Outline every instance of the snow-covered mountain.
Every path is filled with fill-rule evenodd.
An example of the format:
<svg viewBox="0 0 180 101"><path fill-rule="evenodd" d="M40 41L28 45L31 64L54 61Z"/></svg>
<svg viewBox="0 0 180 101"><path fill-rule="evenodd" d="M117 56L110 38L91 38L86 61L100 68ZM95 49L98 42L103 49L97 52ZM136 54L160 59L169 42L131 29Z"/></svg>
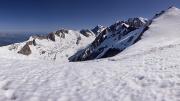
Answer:
<svg viewBox="0 0 180 101"><path fill-rule="evenodd" d="M145 32L141 38L142 39L131 47L129 47L126 51L134 51L130 54L138 53L141 53L148 50L152 50L165 47L170 47L174 45L179 43L180 33L179 35L180 29L179 30L180 22L180 9L179 9L175 7L170 7L169 9L165 10L162 11L154 16L151 22L153 23L149 26L149 29Z"/></svg>
<svg viewBox="0 0 180 101"><path fill-rule="evenodd" d="M69 59L60 53L66 54L66 50L69 55L76 53L76 50L82 50L86 49L99 38L101 34L97 36L93 34L91 30L77 31L67 30L63 29L49 34L46 36L36 36L32 37L26 42L0 48L0 101L13 101L11 100L20 101L179 101L180 99L180 53L179 55L180 47L180 9L171 6L169 9L165 10L158 14L157 14L145 24L143 21L148 21L141 18L130 19L131 22L137 20L141 23L133 26L134 30L130 30L123 38L123 39L128 40L130 39L126 36L133 36L133 40L138 39L138 41L132 41L130 42L126 41L130 47L128 47L119 54L114 57L84 62L69 62L49 61L40 59L39 51L42 49L47 51L42 53L51 53L52 49L59 50L58 48L68 47L63 52L57 52L57 57L61 56L64 58L58 58L63 61ZM98 41L97 47L101 46L110 44L114 47L118 44L118 40L116 41L110 39L115 39L110 32L117 32L121 29L122 32L127 31L129 27L135 23L126 23L129 21L123 23L117 22L114 27L107 27L112 30L104 30L102 35L107 35L107 37L102 41ZM32 52L28 56L17 54L26 44ZM105 40L109 40L113 43L104 43ZM81 36L81 42L77 42L79 36ZM141 36L140 40L134 36ZM121 46L122 41L120 38L119 42ZM83 44L78 46L77 43L82 44ZM73 49L74 51L69 54ZM142 34L136 34L140 32Z"/></svg>
<svg viewBox="0 0 180 101"><path fill-rule="evenodd" d="M74 53L80 49L85 47L92 42L95 38L95 37L94 33L90 31L88 32L77 31L64 29L60 29L47 35L39 36L32 36L28 41L21 43L14 44L9 46L8 47L9 50L15 53L20 53L18 54L26 55L29 57L42 59L47 60L55 60L63 62L68 61L68 58L74 54Z"/></svg>
<svg viewBox="0 0 180 101"><path fill-rule="evenodd" d="M103 58L113 56L119 53L131 45L137 42L141 37L143 33L147 30L149 25L149 21L141 17L139 18L131 18L126 21L119 21L109 27L105 28L96 38L89 46L84 49L77 52L77 53L68 59L71 61L81 61L95 59ZM100 26L99 28L98 26L94 29L102 28L104 28Z"/></svg>

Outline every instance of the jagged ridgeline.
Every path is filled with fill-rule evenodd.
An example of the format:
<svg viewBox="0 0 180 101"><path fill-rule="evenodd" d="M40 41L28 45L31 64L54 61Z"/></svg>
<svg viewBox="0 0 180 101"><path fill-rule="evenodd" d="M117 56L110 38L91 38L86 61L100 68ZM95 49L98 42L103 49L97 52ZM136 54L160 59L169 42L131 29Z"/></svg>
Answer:
<svg viewBox="0 0 180 101"><path fill-rule="evenodd" d="M141 17L135 18L130 18L126 21L118 21L114 24L108 27L106 27L99 25L92 29L83 29L79 31L64 29L60 29L54 32L48 33L50 34L44 35L38 36L38 35L30 37L31 38L27 41L23 43L14 44L10 46L9 45L9 50L13 50L20 54L26 55L28 56L37 57L43 59L54 60L65 61L69 61L73 62L78 61L83 61L103 58L115 56L117 54L121 52L128 47L139 41L144 32L148 29L153 20L165 13L165 11L161 11L160 13L156 14L153 18L149 20Z"/></svg>
<svg viewBox="0 0 180 101"><path fill-rule="evenodd" d="M36 35L32 36L29 40L23 43L15 44L11 45L9 49L9 50L13 50L17 51L17 53L29 56L38 57L42 58L42 59L66 61L82 61L96 59L104 58L113 56L119 53L131 45L137 42L140 38L144 31L148 29L149 23L150 22L146 19L141 17L137 18L131 18L126 21L119 21L112 25L108 27L106 27L99 25L92 29L83 29L79 31L65 29L61 29L54 32L52 32L46 35Z"/></svg>
<svg viewBox="0 0 180 101"><path fill-rule="evenodd" d="M70 61L82 61L96 59L104 58L114 56L122 51L131 45L135 43L140 39L142 35L148 28L149 24L150 24L148 20L140 17L141 18L131 18L126 21L119 21L109 27L106 28L98 34L94 41L88 46L86 48L79 51L69 58Z"/></svg>
<svg viewBox="0 0 180 101"><path fill-rule="evenodd" d="M68 58L73 55L79 50L84 48L94 40L96 35L91 30L85 29L79 31L64 29L60 29L56 31L45 35L35 35L30 37L29 40L25 41L25 42L13 44L9 46L9 50L20 54L25 55L29 57L38 58L48 60L55 60L64 61L68 61Z"/></svg>

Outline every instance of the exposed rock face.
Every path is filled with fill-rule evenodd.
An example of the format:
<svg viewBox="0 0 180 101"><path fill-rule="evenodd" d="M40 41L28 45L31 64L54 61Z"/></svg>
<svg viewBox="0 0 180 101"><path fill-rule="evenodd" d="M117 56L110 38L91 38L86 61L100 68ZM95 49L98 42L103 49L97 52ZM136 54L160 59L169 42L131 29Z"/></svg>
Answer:
<svg viewBox="0 0 180 101"><path fill-rule="evenodd" d="M77 46L80 42L81 40L81 37L78 37L76 42Z"/></svg>
<svg viewBox="0 0 180 101"><path fill-rule="evenodd" d="M29 45L33 45L36 46L36 42L34 38L33 41L29 41L25 44Z"/></svg>
<svg viewBox="0 0 180 101"><path fill-rule="evenodd" d="M28 44L24 44L26 45L24 46L23 47L20 51L17 52L20 54L26 55L30 55L31 54L31 50Z"/></svg>
<svg viewBox="0 0 180 101"><path fill-rule="evenodd" d="M84 29L80 31L81 34L87 37L88 37L94 34L93 32L87 29Z"/></svg>
<svg viewBox="0 0 180 101"><path fill-rule="evenodd" d="M47 38L51 40L51 41L55 41L55 34L52 32L48 34Z"/></svg>
<svg viewBox="0 0 180 101"><path fill-rule="evenodd" d="M96 36L98 36L102 31L106 29L106 27L99 25L96 26L96 27L92 29L92 32L95 33Z"/></svg>
<svg viewBox="0 0 180 101"><path fill-rule="evenodd" d="M141 36L148 27L147 20L142 18L131 18L126 21L121 21L117 22L109 27L108 27L102 31L90 45L84 49L77 52L76 54L69 58L69 61L82 61L94 59L103 58L113 56L124 50L126 48L133 44L139 40L140 40Z"/></svg>
<svg viewBox="0 0 180 101"><path fill-rule="evenodd" d="M35 47L37 44L34 38L32 42Z"/></svg>
<svg viewBox="0 0 180 101"><path fill-rule="evenodd" d="M32 51L31 50L29 46L31 45L36 46L36 42L34 38L33 41L30 41L26 42L26 44L22 47L20 51L18 51L19 54L28 55L30 55Z"/></svg>
<svg viewBox="0 0 180 101"><path fill-rule="evenodd" d="M57 41L55 39L55 35L59 36L61 38L65 38L65 35L69 33L69 30L65 29L62 28L62 29L55 31L57 32L52 32L46 35L36 35L32 36L33 39L37 39L41 40L46 39L50 39L52 41Z"/></svg>
<svg viewBox="0 0 180 101"><path fill-rule="evenodd" d="M69 33L70 32L66 29L61 29L57 31L56 30L55 35L56 35L62 38L65 38L65 35Z"/></svg>
<svg viewBox="0 0 180 101"><path fill-rule="evenodd" d="M127 19L129 20L125 22L126 24L134 28L138 28L142 26L149 21L146 20L148 19L140 18L142 17L138 18L133 18Z"/></svg>

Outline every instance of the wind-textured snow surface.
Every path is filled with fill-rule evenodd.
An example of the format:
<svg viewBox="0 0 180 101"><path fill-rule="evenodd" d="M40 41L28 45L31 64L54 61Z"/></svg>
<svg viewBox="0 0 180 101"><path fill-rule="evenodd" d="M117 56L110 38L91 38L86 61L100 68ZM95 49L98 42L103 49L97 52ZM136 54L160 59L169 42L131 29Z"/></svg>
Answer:
<svg viewBox="0 0 180 101"><path fill-rule="evenodd" d="M29 58L28 60L26 56L18 55L13 54L15 53L6 52L6 47L0 48L0 101L179 101L180 99L180 53L180 29L178 28L180 25L180 10L174 7L172 7L159 17L153 20L152 24L149 26L149 30L146 31L142 37L142 39L132 46L128 48L118 55L114 57L110 58L96 60L83 62L69 63L60 63L55 61L41 60L34 58ZM3 53L9 56L3 56Z"/></svg>
<svg viewBox="0 0 180 101"><path fill-rule="evenodd" d="M0 65L1 70L0 73L0 101L9 101L13 100L18 101L163 101L161 100L170 101L178 101L180 94L180 80L179 65L180 61L179 59L180 55L176 54L180 51L180 45L173 45L171 46L164 47L154 50L148 51L144 53L124 58L119 59L115 59L111 58L102 60L98 60L80 63L70 63L62 64L50 62L33 60L27 60L15 59L1 58Z"/></svg>

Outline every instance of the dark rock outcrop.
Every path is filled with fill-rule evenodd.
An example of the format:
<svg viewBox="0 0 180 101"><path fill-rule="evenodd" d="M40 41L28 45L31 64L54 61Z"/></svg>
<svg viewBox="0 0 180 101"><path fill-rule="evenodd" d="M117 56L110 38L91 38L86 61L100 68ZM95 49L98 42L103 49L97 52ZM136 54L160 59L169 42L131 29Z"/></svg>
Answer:
<svg viewBox="0 0 180 101"><path fill-rule="evenodd" d="M88 37L94 34L94 33L87 29L82 29L84 30L80 30L80 33L86 37Z"/></svg>
<svg viewBox="0 0 180 101"><path fill-rule="evenodd" d="M106 30L106 27L99 25L96 26L96 27L91 30L93 31L91 32L96 33L94 34L98 36L105 28Z"/></svg>
<svg viewBox="0 0 180 101"><path fill-rule="evenodd" d="M29 41L25 44L29 45L33 45L36 46L36 42L34 38L33 41Z"/></svg>
<svg viewBox="0 0 180 101"><path fill-rule="evenodd" d="M26 55L30 55L31 54L31 50L28 44L25 44L21 50L17 52L20 54Z"/></svg>
<svg viewBox="0 0 180 101"><path fill-rule="evenodd" d="M80 43L81 37L78 37L77 40L76 44L78 45Z"/></svg>
<svg viewBox="0 0 180 101"><path fill-rule="evenodd" d="M29 46L31 45L36 46L36 42L34 38L33 41L29 41L22 47L20 51L18 51L19 54L28 55L30 55L32 51L31 50Z"/></svg>
<svg viewBox="0 0 180 101"><path fill-rule="evenodd" d="M55 41L55 34L52 32L48 34L47 37L49 39L52 41Z"/></svg>
<svg viewBox="0 0 180 101"><path fill-rule="evenodd" d="M69 30L65 29L61 29L57 31L54 33L54 34L62 38L65 38L65 35L69 33Z"/></svg>
<svg viewBox="0 0 180 101"><path fill-rule="evenodd" d="M125 22L125 23L134 28L138 28L143 26L144 24L148 22L146 19L140 18L129 18L128 21Z"/></svg>

